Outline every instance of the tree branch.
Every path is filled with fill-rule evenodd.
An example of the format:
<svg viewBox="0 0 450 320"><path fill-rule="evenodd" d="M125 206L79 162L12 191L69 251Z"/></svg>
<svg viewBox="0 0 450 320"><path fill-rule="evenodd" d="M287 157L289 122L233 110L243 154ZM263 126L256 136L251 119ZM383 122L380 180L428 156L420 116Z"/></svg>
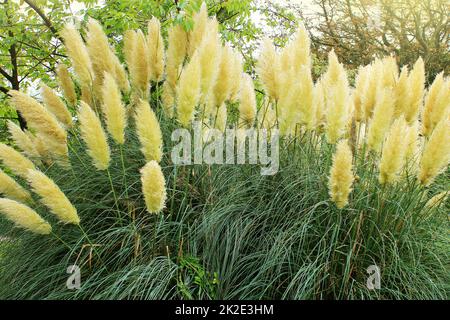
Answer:
<svg viewBox="0 0 450 320"><path fill-rule="evenodd" d="M59 36L58 32L50 20L38 6L31 0L24 0L41 18L44 22L44 23L50 30L55 36L57 38L62 42L63 42L63 39Z"/></svg>
<svg viewBox="0 0 450 320"><path fill-rule="evenodd" d="M10 76L1 66L0 69L0 74L4 76L7 80L11 82L12 78L12 76Z"/></svg>
<svg viewBox="0 0 450 320"><path fill-rule="evenodd" d="M1 86L0 87L0 91L7 95L8 95L9 89L5 87Z"/></svg>

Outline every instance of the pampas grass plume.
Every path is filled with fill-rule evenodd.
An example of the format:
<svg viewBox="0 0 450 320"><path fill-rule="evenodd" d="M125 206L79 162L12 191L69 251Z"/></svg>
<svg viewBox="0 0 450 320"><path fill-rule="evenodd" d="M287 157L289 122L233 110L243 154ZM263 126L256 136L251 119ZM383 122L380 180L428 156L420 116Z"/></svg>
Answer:
<svg viewBox="0 0 450 320"><path fill-rule="evenodd" d="M75 208L60 189L54 182L54 181L38 170L29 170L28 172L27 179L34 192L40 196L40 200L61 222L79 225L80 219Z"/></svg>
<svg viewBox="0 0 450 320"><path fill-rule="evenodd" d="M66 24L61 32L61 35L64 40L64 44L68 55L71 59L72 65L78 78L82 84L87 85L91 84L94 77L94 74L91 60L89 54L85 45L79 33L75 28L73 24Z"/></svg>
<svg viewBox="0 0 450 320"><path fill-rule="evenodd" d="M187 50L187 34L185 30L179 24L168 29L168 44L166 64L166 79L165 83L169 85L174 92L178 78L180 68L186 56Z"/></svg>
<svg viewBox="0 0 450 320"><path fill-rule="evenodd" d="M41 86L41 93L44 105L58 120L62 124L67 128L70 128L72 125L72 116L64 103L57 95L53 90L46 85L42 83Z"/></svg>
<svg viewBox="0 0 450 320"><path fill-rule="evenodd" d="M16 146L23 151L26 155L34 160L38 160L40 155L33 141L31 140L30 135L25 132L17 125L10 120L8 120L7 124L8 130Z"/></svg>
<svg viewBox="0 0 450 320"><path fill-rule="evenodd" d="M102 109L105 119L106 124L108 131L116 143L121 144L125 143L125 130L127 123L126 111L121 99L121 94L118 86L114 78L109 73L105 73L103 86L102 91Z"/></svg>
<svg viewBox="0 0 450 320"><path fill-rule="evenodd" d="M150 161L140 170L141 174L142 190L144 197L148 213L159 213L164 207L166 199L166 195L165 180L160 165L155 161Z"/></svg>
<svg viewBox="0 0 450 320"><path fill-rule="evenodd" d="M77 97L74 84L66 65L62 64L59 64L56 69L58 82L63 92L65 98L69 104L73 106L75 105L77 101Z"/></svg>
<svg viewBox="0 0 450 320"><path fill-rule="evenodd" d="M136 40L137 32L133 30L127 30L124 32L123 39L123 52L130 74L132 71L131 69L134 65L134 60L133 62L134 54L134 49L136 44Z"/></svg>
<svg viewBox="0 0 450 320"><path fill-rule="evenodd" d="M213 28L207 32L205 37L198 49L199 60L201 67L201 90L202 94L201 99L205 103L210 94L216 83L219 70L219 64L221 60L221 46L218 38L218 34L214 30ZM212 23L218 23L217 22L210 22Z"/></svg>
<svg viewBox="0 0 450 320"><path fill-rule="evenodd" d="M5 166L12 170L15 174L22 177L26 177L29 169L35 169L34 164L27 158L17 151L11 147L4 144L0 142L0 158Z"/></svg>
<svg viewBox="0 0 450 320"><path fill-rule="evenodd" d="M251 76L245 73L242 76L242 86L240 95L239 116L240 120L244 125L248 127L252 127L255 120L256 114L256 100L253 82Z"/></svg>
<svg viewBox="0 0 450 320"><path fill-rule="evenodd" d="M351 188L354 178L352 167L352 153L347 141L348 140L342 140L337 143L335 154L333 156L333 163L330 171L329 182L329 191L331 199L339 209L341 209L348 204L348 198L351 191Z"/></svg>
<svg viewBox="0 0 450 320"><path fill-rule="evenodd" d="M381 184L392 183L396 182L403 167L406 159L405 155L407 148L407 141L405 141L405 135L407 135L408 126L403 116L395 120L390 129L389 133L383 146L382 155L380 163L380 168L379 181Z"/></svg>
<svg viewBox="0 0 450 320"><path fill-rule="evenodd" d="M423 132L424 136L430 136L433 130L437 124L443 119L449 116L450 110L450 91L449 80L445 81L443 75L443 71L436 76L436 77L429 89L428 93L425 99L425 104L422 118Z"/></svg>
<svg viewBox="0 0 450 320"><path fill-rule="evenodd" d="M41 136L51 148L48 149L60 161L65 162L68 156L67 139L67 134L55 117L55 116L34 99L25 94L14 90L12 90L8 93L12 96L11 101L12 105L19 111L26 120L29 127L37 131L37 135Z"/></svg>
<svg viewBox="0 0 450 320"><path fill-rule="evenodd" d="M192 120L193 120L195 109L199 102L201 86L201 68L198 54L194 54L194 55L182 72L177 89L177 115L178 119L183 126L187 127Z"/></svg>
<svg viewBox="0 0 450 320"><path fill-rule="evenodd" d="M207 31L208 15L206 4L203 2L199 11L199 12L195 13L193 17L194 26L192 31L190 32L188 41L189 41L188 49L188 53L189 57L192 57L194 53L197 49L203 40Z"/></svg>
<svg viewBox="0 0 450 320"><path fill-rule="evenodd" d="M110 149L108 144L107 137L102 127L100 120L90 106L83 102L81 102L77 117L79 118L81 135L86 144L88 153L92 159L95 167L99 170L104 170L108 169L110 160Z"/></svg>
<svg viewBox="0 0 450 320"><path fill-rule="evenodd" d="M161 28L159 20L154 17L148 22L148 39L149 55L150 55L149 59L151 67L150 73L150 80L157 82L161 81L163 76L165 63L164 58L164 44L163 39L161 35Z"/></svg>
<svg viewBox="0 0 450 320"><path fill-rule="evenodd" d="M239 96L239 92L241 85L241 81L242 77L241 76L243 72L243 64L241 55L237 52L238 51L233 50L233 61L232 65L231 78L230 80L231 84L229 100L232 102L236 102L238 100Z"/></svg>
<svg viewBox="0 0 450 320"><path fill-rule="evenodd" d="M328 143L336 143L338 140L344 133L349 117L350 95L347 77L346 73L342 66L336 67L339 73L338 75L333 75L334 71L329 71L331 72L325 80L324 87L326 94L326 135ZM334 77L338 77L335 81Z"/></svg>
<svg viewBox="0 0 450 320"><path fill-rule="evenodd" d="M0 194L10 199L25 203L32 200L30 193L26 190L12 178L5 173L5 172L0 169Z"/></svg>
<svg viewBox="0 0 450 320"><path fill-rule="evenodd" d="M130 74L133 87L139 91L145 98L148 93L151 70L149 50L145 35L139 29L133 37L135 41L131 55L129 67Z"/></svg>
<svg viewBox="0 0 450 320"><path fill-rule="evenodd" d="M405 65L401 70L400 76L395 85L396 104L395 105L394 117L397 118L403 114L404 115L406 110L408 106L409 97L408 78L408 69Z"/></svg>
<svg viewBox="0 0 450 320"><path fill-rule="evenodd" d="M114 71L116 78L117 83L119 86L122 92L127 93L130 89L130 85L129 83L127 74L124 67L118 58L114 53L112 56L113 57L114 67Z"/></svg>
<svg viewBox="0 0 450 320"><path fill-rule="evenodd" d="M429 208L433 208L438 207L446 201L448 197L449 193L449 191L444 191L437 194L428 200L425 206Z"/></svg>
<svg viewBox="0 0 450 320"><path fill-rule="evenodd" d="M216 81L213 91L213 105L216 107L220 107L230 96L232 87L233 75L233 62L234 58L232 48L228 45L224 45L226 46L221 47L221 51L218 77L218 81Z"/></svg>
<svg viewBox="0 0 450 320"><path fill-rule="evenodd" d="M367 85L368 79L368 66L359 67L355 80L355 88L352 94L353 101L354 107L354 112L355 120L359 122L363 121L365 118L364 109L362 103L362 97L364 96Z"/></svg>
<svg viewBox="0 0 450 320"><path fill-rule="evenodd" d="M86 40L87 48L92 64L95 76L94 82L95 90L99 91L103 82L103 77L105 72L115 75L115 68L116 68L113 57L113 54L109 45L107 36L104 32L102 26L95 19L89 18L87 25L87 38Z"/></svg>
<svg viewBox="0 0 450 320"><path fill-rule="evenodd" d="M437 125L424 147L419 166L419 175L418 177L421 184L427 186L431 184L439 173L447 166L450 159L450 123L448 119L442 119Z"/></svg>
<svg viewBox="0 0 450 320"><path fill-rule="evenodd" d="M392 121L394 113L395 97L391 88L385 88L380 91L378 95L376 105L373 114L373 116L369 124L368 136L367 137L367 142L370 150L379 151L385 136L386 132L388 131Z"/></svg>
<svg viewBox="0 0 450 320"><path fill-rule="evenodd" d="M262 43L261 52L259 58L257 62L256 70L261 80L266 93L273 101L278 101L280 97L280 80L279 78L281 74L281 63L280 58L275 49L275 47L269 38L265 38Z"/></svg>
<svg viewBox="0 0 450 320"><path fill-rule="evenodd" d="M175 92L174 90L169 83L169 82L165 81L163 84L162 89L161 99L164 112L169 118L173 118L174 114L175 106Z"/></svg>
<svg viewBox="0 0 450 320"><path fill-rule="evenodd" d="M0 211L5 215L7 219L13 222L18 226L37 234L47 235L51 233L52 229L50 225L44 220L33 210L27 206L16 201L10 199L0 198Z"/></svg>
<svg viewBox="0 0 450 320"><path fill-rule="evenodd" d="M146 160L149 161L153 160L159 162L161 161L162 155L162 148L163 144L162 135L159 123L154 112L153 111L147 101L141 100L137 105L135 115L135 120L137 133L141 146L141 151L145 157Z"/></svg>
<svg viewBox="0 0 450 320"><path fill-rule="evenodd" d="M419 57L413 67L409 75L408 80L408 86L409 94L408 103L405 110L405 118L408 123L415 121L420 111L424 90L425 76L424 63L421 57Z"/></svg>

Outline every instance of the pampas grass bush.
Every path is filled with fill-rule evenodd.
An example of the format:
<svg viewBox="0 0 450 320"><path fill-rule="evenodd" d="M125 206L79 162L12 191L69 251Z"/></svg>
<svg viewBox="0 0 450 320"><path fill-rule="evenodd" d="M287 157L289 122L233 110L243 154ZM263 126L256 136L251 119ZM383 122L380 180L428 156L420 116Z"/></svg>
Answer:
<svg viewBox="0 0 450 320"><path fill-rule="evenodd" d="M243 72L240 55L220 38L216 18L208 16L204 5L194 17L194 28L188 32L178 25L169 27L168 43L164 44L158 20L149 21L149 31L131 30L124 34L125 66L116 56L98 21L89 19L85 42L72 24L61 30L72 66L58 66L58 81L62 87L54 90L42 85L42 103L20 92L12 92L11 103L26 118L29 130L23 131L13 123L8 124L15 148L1 144L0 254L0 298L15 299L372 299L447 299L449 290L448 188L449 184L449 80L440 74L429 89L425 88L423 62L420 58L410 72L405 66L400 74L394 57L384 57L358 69L355 88L350 87L345 68L331 50L327 71L314 82L311 76L310 41L302 25L285 48L277 50L267 38L263 43L256 70L265 95L255 94L252 76ZM191 130L193 120L202 121L204 128L254 128L280 132L279 172L270 176L261 175L258 165L175 165L171 159L171 131L182 126ZM81 272L81 289L67 290L68 266L79 265ZM376 264L381 270L381 289L367 289L367 268ZM67 117L74 107L77 113Z"/></svg>

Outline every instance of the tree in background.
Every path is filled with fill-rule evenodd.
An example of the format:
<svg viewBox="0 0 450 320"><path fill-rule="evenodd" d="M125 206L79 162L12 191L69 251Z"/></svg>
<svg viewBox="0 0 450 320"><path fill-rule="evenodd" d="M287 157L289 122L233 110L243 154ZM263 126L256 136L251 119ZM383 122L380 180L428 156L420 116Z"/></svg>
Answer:
<svg viewBox="0 0 450 320"><path fill-rule="evenodd" d="M442 0L333 0L313 0L312 11L309 15L302 5L291 6L304 20L310 32L315 52L322 60L326 58L327 51L333 48L342 62L351 68L363 64L367 64L372 61L374 57L394 54L400 66L405 65L412 66L419 56L423 58L426 66L428 83L431 83L437 73L444 69L445 74L449 73L450 58L448 38L450 29L448 0Z"/></svg>

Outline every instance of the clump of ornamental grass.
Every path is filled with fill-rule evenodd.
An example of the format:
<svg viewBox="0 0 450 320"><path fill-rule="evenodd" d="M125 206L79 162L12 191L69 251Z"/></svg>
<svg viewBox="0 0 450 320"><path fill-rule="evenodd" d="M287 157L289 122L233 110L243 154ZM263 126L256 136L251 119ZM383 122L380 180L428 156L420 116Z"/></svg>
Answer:
<svg viewBox="0 0 450 320"><path fill-rule="evenodd" d="M398 69L393 57L380 58L358 70L355 88L350 87L345 68L331 50L327 70L315 83L311 76L310 41L302 25L285 48L279 50L266 38L256 68L264 94L256 95L252 76L243 73L241 59L232 47L221 40L215 18L208 17L205 4L193 17L194 27L188 31L177 25L169 28L167 49L161 36L160 24L155 18L149 22L147 35L140 30L128 30L124 36L125 70L97 21L88 20L86 44L72 25L66 26L62 32L75 75L63 63L58 66L60 89L43 86L41 98L33 99L24 93L12 92L11 104L24 115L29 127L24 132L12 122L8 124L13 146L0 144L0 221L2 258L0 262L0 298L61 299L447 299L449 278L448 199L449 134L447 80L440 74L428 91L424 86L423 62L420 58L411 71ZM173 164L170 154L177 142L170 140L173 130L183 127L193 133L192 121L200 121L204 128L230 129L263 128L274 134L280 129L279 171L271 176L262 176L259 165ZM368 266L377 265L381 272L381 288L376 290L367 289ZM81 267L81 289L69 290L66 285L72 265Z"/></svg>

